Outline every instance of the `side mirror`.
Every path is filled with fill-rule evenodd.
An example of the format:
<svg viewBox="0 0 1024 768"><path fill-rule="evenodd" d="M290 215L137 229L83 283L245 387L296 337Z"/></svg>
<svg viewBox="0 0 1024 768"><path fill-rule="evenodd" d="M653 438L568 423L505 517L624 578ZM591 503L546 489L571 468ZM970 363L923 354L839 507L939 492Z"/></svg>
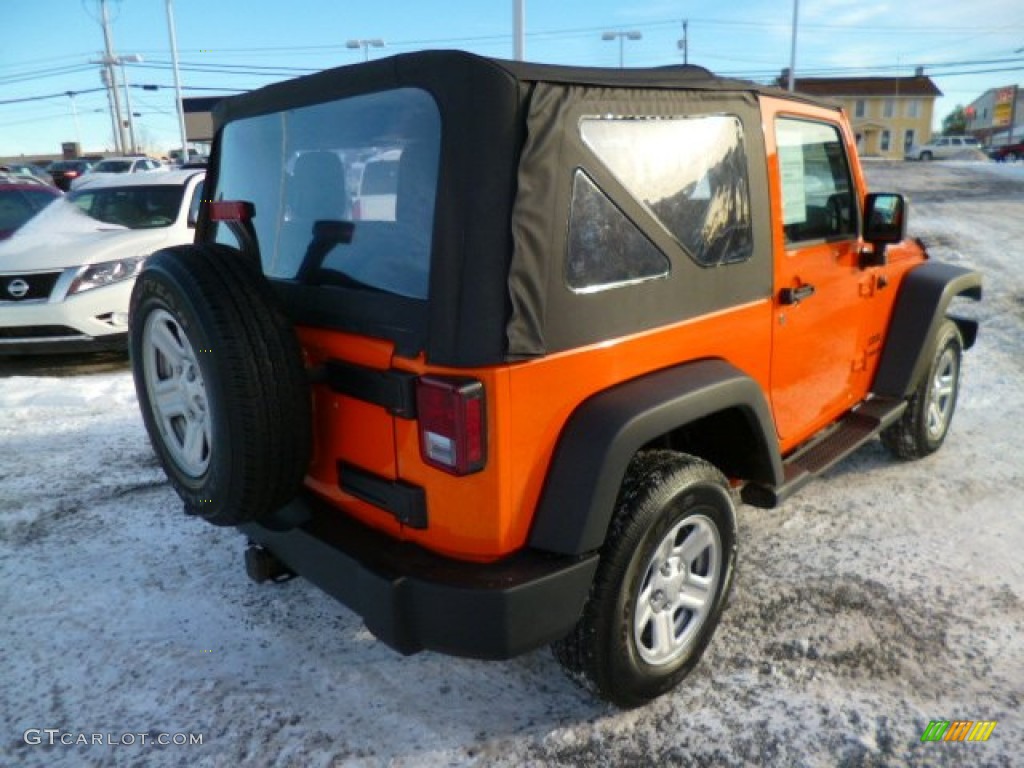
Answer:
<svg viewBox="0 0 1024 768"><path fill-rule="evenodd" d="M885 250L888 245L901 242L906 238L907 228L907 206L905 198L901 195L890 193L869 193L866 199L864 240L873 245L873 251L862 255L862 267L886 264Z"/></svg>

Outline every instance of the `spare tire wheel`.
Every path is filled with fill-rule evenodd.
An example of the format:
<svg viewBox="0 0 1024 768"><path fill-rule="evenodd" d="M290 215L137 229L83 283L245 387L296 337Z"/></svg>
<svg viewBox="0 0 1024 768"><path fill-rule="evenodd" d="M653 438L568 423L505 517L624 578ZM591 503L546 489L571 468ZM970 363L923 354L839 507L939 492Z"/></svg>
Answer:
<svg viewBox="0 0 1024 768"><path fill-rule="evenodd" d="M220 526L265 520L296 496L311 458L311 401L300 346L265 279L238 250L219 244L195 244L162 249L149 258L132 292L130 346L135 387L151 444L186 510Z"/></svg>

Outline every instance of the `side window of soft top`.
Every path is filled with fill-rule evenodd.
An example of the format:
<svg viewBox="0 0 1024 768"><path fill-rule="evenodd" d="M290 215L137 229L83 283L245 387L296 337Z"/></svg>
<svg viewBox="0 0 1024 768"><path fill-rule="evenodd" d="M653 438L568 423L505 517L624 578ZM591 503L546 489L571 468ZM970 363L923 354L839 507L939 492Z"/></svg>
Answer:
<svg viewBox="0 0 1024 768"><path fill-rule="evenodd" d="M653 116L637 117L588 117L581 120L580 131L584 142L627 190L678 243L695 263L708 267L747 261L753 253L752 220L743 125L736 116L715 114L678 117Z"/></svg>

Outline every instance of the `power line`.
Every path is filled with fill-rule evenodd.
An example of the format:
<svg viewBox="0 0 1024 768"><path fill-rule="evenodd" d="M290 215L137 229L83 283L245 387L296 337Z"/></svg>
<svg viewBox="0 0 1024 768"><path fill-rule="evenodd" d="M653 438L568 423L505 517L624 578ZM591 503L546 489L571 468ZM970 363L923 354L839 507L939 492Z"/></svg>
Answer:
<svg viewBox="0 0 1024 768"><path fill-rule="evenodd" d="M5 100L0 101L0 105L4 105L39 101L56 98L63 98L107 90L104 86L95 88L78 91L65 91L59 93Z"/></svg>

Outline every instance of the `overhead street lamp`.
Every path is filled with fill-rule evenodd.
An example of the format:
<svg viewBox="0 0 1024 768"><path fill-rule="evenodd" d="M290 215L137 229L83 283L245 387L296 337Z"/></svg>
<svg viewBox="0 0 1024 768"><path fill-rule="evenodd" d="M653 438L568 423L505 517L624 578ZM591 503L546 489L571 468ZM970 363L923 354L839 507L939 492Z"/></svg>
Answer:
<svg viewBox="0 0 1024 768"><path fill-rule="evenodd" d="M376 38L374 39L351 39L346 42L346 47L350 49L358 49L362 48L364 52L364 61L368 61L369 57L369 47L380 48L385 46L384 40Z"/></svg>
<svg viewBox="0 0 1024 768"><path fill-rule="evenodd" d="M136 152L136 144L129 86L124 66L125 63L139 63L144 60L139 54L132 54L123 56L107 55L90 62L103 65L107 74L100 77L113 95L116 128L115 135L115 143L119 152L130 154ZM120 86L117 81L115 67L119 67L125 94L127 117L127 125L129 132L129 141L125 140L123 130L125 126L122 122L123 118L118 94Z"/></svg>
<svg viewBox="0 0 1024 768"><path fill-rule="evenodd" d="M602 40L607 41L619 40L619 68L623 68L624 64L624 44L625 40L638 40L642 38L642 33L639 31L632 30L630 31L607 31L602 34Z"/></svg>

